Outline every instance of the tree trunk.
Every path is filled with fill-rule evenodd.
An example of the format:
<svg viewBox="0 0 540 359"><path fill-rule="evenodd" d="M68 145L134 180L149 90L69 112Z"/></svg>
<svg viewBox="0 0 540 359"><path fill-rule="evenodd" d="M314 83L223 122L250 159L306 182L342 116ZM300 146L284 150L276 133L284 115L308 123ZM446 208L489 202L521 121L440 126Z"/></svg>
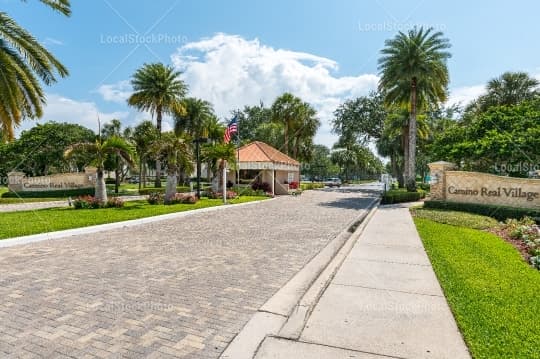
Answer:
<svg viewBox="0 0 540 359"><path fill-rule="evenodd" d="M409 125L408 123L403 127L402 132L402 136L403 158L403 166L401 170L401 174L402 180L400 183L400 188L401 188L405 187L407 178L408 178L408 172L407 174L408 169L409 157Z"/></svg>
<svg viewBox="0 0 540 359"><path fill-rule="evenodd" d="M145 160L142 165L142 187L145 188L146 188L147 178L147 172L148 166L145 158Z"/></svg>
<svg viewBox="0 0 540 359"><path fill-rule="evenodd" d="M289 126L288 122L286 122L284 128L284 146L285 154L288 155L289 155Z"/></svg>
<svg viewBox="0 0 540 359"><path fill-rule="evenodd" d="M408 153L407 175L406 182L407 190L412 192L416 191L416 149L417 127L417 79L413 77L411 85L411 110L409 124L409 131L408 136L409 140Z"/></svg>
<svg viewBox="0 0 540 359"><path fill-rule="evenodd" d="M165 204L170 204L171 201L174 197L176 193L176 189L177 181L176 171L175 171L168 173L167 177L166 188L166 189L164 201Z"/></svg>
<svg viewBox="0 0 540 359"><path fill-rule="evenodd" d="M107 197L106 186L104 176L103 169L98 169L97 171L97 175L95 189L95 196L96 200L104 203L107 202Z"/></svg>
<svg viewBox="0 0 540 359"><path fill-rule="evenodd" d="M155 188L161 188L161 162L158 158L156 161L156 172L155 185L154 183ZM157 116L156 117L156 127L158 132L158 136L161 137L162 125L162 112L160 107L156 111Z"/></svg>
<svg viewBox="0 0 540 359"><path fill-rule="evenodd" d="M115 194L118 194L119 192L120 180L120 172L121 172L119 167L120 165L119 157L120 156L116 155L115 160L115 165L116 163L115 170Z"/></svg>
<svg viewBox="0 0 540 359"><path fill-rule="evenodd" d="M140 191L141 189L143 177L143 165L144 157L141 156L139 163L139 179L138 190Z"/></svg>

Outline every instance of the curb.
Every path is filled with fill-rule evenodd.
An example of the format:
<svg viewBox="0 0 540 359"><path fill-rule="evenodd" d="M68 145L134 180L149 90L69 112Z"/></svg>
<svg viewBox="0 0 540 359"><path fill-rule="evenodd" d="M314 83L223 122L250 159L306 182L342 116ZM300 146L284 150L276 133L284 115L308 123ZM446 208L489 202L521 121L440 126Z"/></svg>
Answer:
<svg viewBox="0 0 540 359"><path fill-rule="evenodd" d="M187 217L197 214L217 211L228 208L239 207L257 204L264 202L276 200L278 198L271 198L266 200L235 204L216 205L217 206L179 212L118 222L104 224L65 230L25 236L11 238L0 240L0 249L4 248L50 240L60 239L85 234L91 234L104 231L116 229L127 228L166 220Z"/></svg>
<svg viewBox="0 0 540 359"><path fill-rule="evenodd" d="M277 336L288 339L298 340L314 308L348 255L358 240L369 222L378 208L376 204L364 215L355 231L328 264L324 270L313 283L296 306L294 310L284 325L279 332Z"/></svg>
<svg viewBox="0 0 540 359"><path fill-rule="evenodd" d="M373 215L380 202L380 198L375 198L361 215L352 220L342 232L336 237L321 251L316 255L262 306L229 344L219 358L224 359L252 359L267 336L275 336L283 330L289 331L292 336L300 327L302 331L310 312L330 282L342 262L362 232L367 218Z"/></svg>

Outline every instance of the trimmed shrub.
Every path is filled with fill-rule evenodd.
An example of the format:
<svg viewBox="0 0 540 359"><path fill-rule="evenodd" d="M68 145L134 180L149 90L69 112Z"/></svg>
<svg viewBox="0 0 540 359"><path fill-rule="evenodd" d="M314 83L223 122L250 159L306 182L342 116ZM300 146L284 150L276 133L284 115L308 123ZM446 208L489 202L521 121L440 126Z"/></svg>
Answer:
<svg viewBox="0 0 540 359"><path fill-rule="evenodd" d="M302 183L301 182L300 187L302 190L311 190L324 188L324 184L322 183Z"/></svg>
<svg viewBox="0 0 540 359"><path fill-rule="evenodd" d="M105 207L105 204L101 201L97 200L95 197L91 196L81 196L73 200L72 204L75 209L94 209L101 208Z"/></svg>
<svg viewBox="0 0 540 359"><path fill-rule="evenodd" d="M110 208L120 208L124 207L125 203L121 198L117 197L112 197L108 199L106 203L98 200L92 196L81 196L72 201L72 204L75 209L87 209Z"/></svg>
<svg viewBox="0 0 540 359"><path fill-rule="evenodd" d="M260 190L266 193L272 191L271 188L270 184L266 182L254 182L253 184L252 182L251 188L255 191Z"/></svg>
<svg viewBox="0 0 540 359"><path fill-rule="evenodd" d="M430 192L430 184L428 183L418 183L417 187L427 192Z"/></svg>
<svg viewBox="0 0 540 359"><path fill-rule="evenodd" d="M261 190L254 190L250 187L244 187L234 186L232 190L242 196L267 196L267 193Z"/></svg>
<svg viewBox="0 0 540 359"><path fill-rule="evenodd" d="M109 208L120 208L124 207L125 203L120 197L110 197L108 199L106 207Z"/></svg>
<svg viewBox="0 0 540 359"><path fill-rule="evenodd" d="M209 191L208 194L208 198L213 199L222 199L223 197L223 192L215 192ZM226 199L233 199L237 197L237 193L233 191L227 191L226 197L228 198Z"/></svg>
<svg viewBox="0 0 540 359"><path fill-rule="evenodd" d="M390 190L383 194L381 204L392 204L408 202L413 202L418 201L426 197L426 192L418 188L417 192L409 192L401 190Z"/></svg>
<svg viewBox="0 0 540 359"><path fill-rule="evenodd" d="M161 188L142 188L138 191L140 196L141 195L150 195L151 193L155 193L157 192L165 194L166 188L164 187ZM182 193L189 192L190 188L186 186L177 186L177 191L178 193ZM201 188L205 188L203 187L201 186Z"/></svg>
<svg viewBox="0 0 540 359"><path fill-rule="evenodd" d="M162 192L151 192L153 193L149 193L148 196L147 200L149 204L154 205L163 204L164 202L164 193Z"/></svg>
<svg viewBox="0 0 540 359"><path fill-rule="evenodd" d="M424 202L424 208L429 208L450 210L466 212L488 216L496 219L500 221L504 221L508 219L521 219L525 217L529 217L533 219L538 223L540 223L540 210L493 205L489 205L476 203L466 203L430 200Z"/></svg>
<svg viewBox="0 0 540 359"><path fill-rule="evenodd" d="M176 193L172 199L171 198L170 204L180 204L178 203L187 204L194 204L198 202L198 199L196 195L188 193Z"/></svg>
<svg viewBox="0 0 540 359"><path fill-rule="evenodd" d="M96 193L94 188L82 188L84 189L62 190L46 191L24 192L6 192L2 194L2 198L58 198L76 197L81 196L85 196L89 195L92 196Z"/></svg>

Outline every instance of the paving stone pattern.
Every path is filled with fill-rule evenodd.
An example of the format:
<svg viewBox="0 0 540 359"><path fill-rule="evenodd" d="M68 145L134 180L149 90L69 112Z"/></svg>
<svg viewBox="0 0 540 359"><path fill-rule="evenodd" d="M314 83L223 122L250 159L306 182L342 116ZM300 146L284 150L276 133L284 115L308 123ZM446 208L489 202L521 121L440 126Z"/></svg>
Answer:
<svg viewBox="0 0 540 359"><path fill-rule="evenodd" d="M287 197L243 207L231 207L215 212L100 233L0 249L0 358L217 358L254 312L297 272L371 202L373 193L344 189L331 191L309 191L298 197Z"/></svg>

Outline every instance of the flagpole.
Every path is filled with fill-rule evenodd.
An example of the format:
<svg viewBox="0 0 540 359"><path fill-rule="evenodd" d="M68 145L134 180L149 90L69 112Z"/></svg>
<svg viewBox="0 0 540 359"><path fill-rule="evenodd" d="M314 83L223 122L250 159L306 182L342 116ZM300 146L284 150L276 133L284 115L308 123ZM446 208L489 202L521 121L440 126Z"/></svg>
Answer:
<svg viewBox="0 0 540 359"><path fill-rule="evenodd" d="M239 151L240 145L240 119L238 115L237 116L237 181L236 179L237 184L238 192L240 192L240 155Z"/></svg>

